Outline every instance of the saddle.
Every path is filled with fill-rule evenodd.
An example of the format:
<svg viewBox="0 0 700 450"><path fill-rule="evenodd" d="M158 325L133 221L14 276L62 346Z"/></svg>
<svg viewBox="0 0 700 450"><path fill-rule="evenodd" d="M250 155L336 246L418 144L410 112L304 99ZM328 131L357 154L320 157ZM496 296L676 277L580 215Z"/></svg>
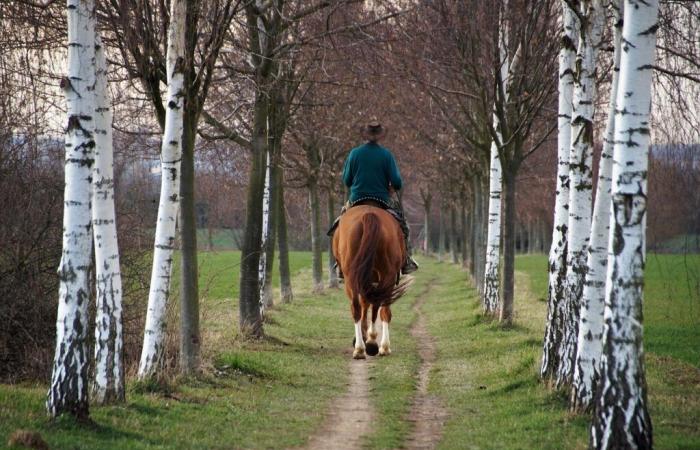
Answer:
<svg viewBox="0 0 700 450"><path fill-rule="evenodd" d="M376 207L385 210L393 216L399 223L403 232L404 228L404 219L402 214L391 205L377 198L371 197L367 197L365 198L361 198L352 203L346 203L341 210L340 215L336 218L327 232L327 236L332 237L338 225L343 214L350 208L363 205ZM403 234L406 234L405 230Z"/></svg>

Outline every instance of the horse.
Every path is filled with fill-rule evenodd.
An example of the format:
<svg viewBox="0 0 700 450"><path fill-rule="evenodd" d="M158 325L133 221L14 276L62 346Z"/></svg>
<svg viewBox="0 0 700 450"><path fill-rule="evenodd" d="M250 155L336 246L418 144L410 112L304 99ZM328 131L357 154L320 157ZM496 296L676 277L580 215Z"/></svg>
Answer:
<svg viewBox="0 0 700 450"><path fill-rule="evenodd" d="M392 315L390 306L403 295L413 280L410 276L401 276L400 271L406 256L406 247L401 229L396 219L384 209L373 203L368 202L351 208L341 217L339 225L333 237L332 248L345 279L345 292L350 301L355 330L353 359L363 359L368 355L388 356L391 352L390 346L389 325ZM376 340L378 336L377 321L378 315L382 322L382 332L381 345L378 346ZM368 311L371 306L372 313L371 318L368 325Z"/></svg>

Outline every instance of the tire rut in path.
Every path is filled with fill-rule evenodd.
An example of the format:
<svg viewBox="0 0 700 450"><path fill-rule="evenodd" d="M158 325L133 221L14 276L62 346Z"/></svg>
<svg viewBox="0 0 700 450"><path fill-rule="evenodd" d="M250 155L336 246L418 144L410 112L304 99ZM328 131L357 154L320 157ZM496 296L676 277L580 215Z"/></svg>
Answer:
<svg viewBox="0 0 700 450"><path fill-rule="evenodd" d="M435 360L436 345L434 340L427 330L425 318L422 309L429 288L427 288L418 298L413 308L417 315L417 319L411 329L411 334L416 341L421 361L418 378L417 392L408 419L413 425L413 430L406 442L405 449L432 449L436 447L442 437L443 427L448 415L447 411L439 398L428 393L428 387L431 369ZM435 280L431 280L427 285L430 286Z"/></svg>
<svg viewBox="0 0 700 450"><path fill-rule="evenodd" d="M321 428L311 439L305 448L309 450L327 450L331 449L352 450L362 448L362 438L371 432L375 414L370 398L369 381L369 360L351 360L349 368L349 387L344 395L333 400L331 408L324 423Z"/></svg>

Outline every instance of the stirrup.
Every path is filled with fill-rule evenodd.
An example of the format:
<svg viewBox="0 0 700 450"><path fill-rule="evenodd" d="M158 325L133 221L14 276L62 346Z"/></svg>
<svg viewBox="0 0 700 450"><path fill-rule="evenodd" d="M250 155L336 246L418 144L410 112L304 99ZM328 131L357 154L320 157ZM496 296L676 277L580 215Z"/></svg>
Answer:
<svg viewBox="0 0 700 450"><path fill-rule="evenodd" d="M414 272L419 269L419 265L418 264L413 258L409 256L401 270L402 274L409 274Z"/></svg>

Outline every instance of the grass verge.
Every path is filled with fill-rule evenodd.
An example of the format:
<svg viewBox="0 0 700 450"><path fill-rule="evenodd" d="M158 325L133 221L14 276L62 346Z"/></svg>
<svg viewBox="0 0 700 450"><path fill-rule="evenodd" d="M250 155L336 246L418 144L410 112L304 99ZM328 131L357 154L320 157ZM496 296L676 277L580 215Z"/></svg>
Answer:
<svg viewBox="0 0 700 450"><path fill-rule="evenodd" d="M39 432L51 448L107 449L186 448L287 448L302 445L321 423L330 401L345 391L352 329L344 294L337 289L322 296L311 295L309 269L309 254L292 253L292 268L297 273L294 279L295 299L292 304L279 306L270 312L266 327L267 339L259 342L243 342L237 334L237 300L231 299L239 253L202 254L202 282L211 284L202 301L205 363L205 374L194 378L176 380L168 386L154 388L131 382L126 405L93 407L91 413L93 424L82 425L65 416L53 422L47 419L44 407L46 385L0 385L0 448L6 444L10 435L17 429L26 429Z"/></svg>
<svg viewBox="0 0 700 450"><path fill-rule="evenodd" d="M442 397L450 409L451 417L446 424L444 436L438 448L452 449L463 448L555 449L587 447L590 418L586 415L574 415L568 412L567 392L549 390L539 382L538 373L546 308L543 296L546 291L546 260L541 256L519 257L517 261L515 312L517 324L506 329L482 315L480 301L473 288L464 288L464 273L454 266L440 268L439 282L433 285L425 309L429 330L437 341L438 355L431 378L430 391ZM700 373L694 366L672 356L649 352L646 359L650 407L654 428L656 448L700 448ZM652 275L648 292L653 303L654 279ZM430 263L422 267L427 270L433 270Z"/></svg>

